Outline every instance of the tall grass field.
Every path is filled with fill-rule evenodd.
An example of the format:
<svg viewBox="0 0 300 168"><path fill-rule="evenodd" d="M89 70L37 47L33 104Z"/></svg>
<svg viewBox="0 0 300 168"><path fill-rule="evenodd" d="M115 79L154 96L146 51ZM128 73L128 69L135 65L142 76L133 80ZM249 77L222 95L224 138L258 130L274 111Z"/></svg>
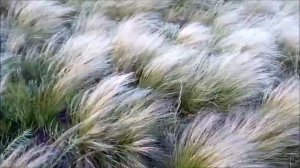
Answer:
<svg viewBox="0 0 300 168"><path fill-rule="evenodd" d="M0 91L0 168L300 168L300 87L299 0L1 0L0 10L1 14Z"/></svg>

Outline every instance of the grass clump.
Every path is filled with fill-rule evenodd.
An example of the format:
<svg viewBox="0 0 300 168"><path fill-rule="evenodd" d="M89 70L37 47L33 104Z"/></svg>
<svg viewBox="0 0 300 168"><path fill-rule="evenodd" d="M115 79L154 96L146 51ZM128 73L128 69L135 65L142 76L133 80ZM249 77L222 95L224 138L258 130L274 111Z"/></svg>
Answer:
<svg viewBox="0 0 300 168"><path fill-rule="evenodd" d="M8 18L10 25L10 27L7 44L9 51L16 53L21 52L25 48L29 48L34 45L41 47L46 42L48 38L59 32L64 33L66 36L67 28L72 20L71 18L75 11L73 8L63 5L57 1L49 1L43 0L38 2L32 1L11 1L9 6L10 6L8 13Z"/></svg>
<svg viewBox="0 0 300 168"><path fill-rule="evenodd" d="M9 77L5 82L5 88L1 95L1 102L2 112L5 117L6 118L16 123L21 130L43 128L41 129L47 128L51 130L50 128L58 124L57 115L66 109L68 101L74 93L70 92L66 94L54 89L55 84L58 79L55 70L51 69L47 57L39 56L40 52L34 51L29 53L22 58L19 56L12 57L3 65L7 66L6 71Z"/></svg>
<svg viewBox="0 0 300 168"><path fill-rule="evenodd" d="M161 150L157 144L157 137L160 132L158 128L160 121L167 118L171 113L169 112L170 104L162 100L157 100L152 99L149 91L140 89L132 89L129 85L133 82L131 75L112 76L99 83L91 92L87 92L83 98L78 108L78 111L74 113L74 117L73 121L75 126L66 132L59 140L62 140L70 135L74 135L74 143L78 151L76 166L96 166L105 167L110 166L117 167L121 166L138 167L147 167L147 160L157 161L162 159L163 155Z"/></svg>
<svg viewBox="0 0 300 168"><path fill-rule="evenodd" d="M251 142L245 137L237 134L231 133L227 128L222 126L222 118L220 115L212 114L201 114L196 117L191 123L187 125L181 134L176 133L176 138L179 138L175 143L173 151L171 166L168 167L181 168L197 168L230 167L262 167L266 166L265 164L260 162L260 154L257 150L256 144Z"/></svg>
<svg viewBox="0 0 300 168"><path fill-rule="evenodd" d="M164 39L159 33L153 33L151 28L156 26L155 20L151 18L151 16L147 17L146 15L140 15L133 17L121 24L116 36L113 53L114 53L114 59L118 68L122 71L127 72L135 71L140 74L144 66L153 58L160 54L160 49L163 45Z"/></svg>

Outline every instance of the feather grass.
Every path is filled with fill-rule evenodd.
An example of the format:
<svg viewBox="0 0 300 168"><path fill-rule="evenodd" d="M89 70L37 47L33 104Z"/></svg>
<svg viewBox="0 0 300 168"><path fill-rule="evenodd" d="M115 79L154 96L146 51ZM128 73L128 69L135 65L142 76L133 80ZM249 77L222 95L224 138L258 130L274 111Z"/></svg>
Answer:
<svg viewBox="0 0 300 168"><path fill-rule="evenodd" d="M261 155L259 151L257 151L257 144L253 143L243 136L238 135L233 133L226 129L226 127L222 127L222 118L220 115L210 114L205 115L201 114L196 117L193 122L187 125L182 134L178 137L179 139L175 147L173 155L173 163L171 167L182 168L190 168L195 167L199 168L210 167L263 167L268 166L259 160Z"/></svg>
<svg viewBox="0 0 300 168"><path fill-rule="evenodd" d="M114 47L114 59L119 69L125 72L130 72L134 70L139 74L147 62L160 53L160 48L163 45L164 39L159 33L151 33L151 26L155 27L155 20L152 20L150 15L149 20L142 20L148 17L144 15L138 15L126 21L120 25L119 30L116 36Z"/></svg>
<svg viewBox="0 0 300 168"><path fill-rule="evenodd" d="M1 71L0 94L1 98L0 121L0 167L84 167L88 168L97 167L176 167L180 168L225 167L296 167L299 162L298 152L299 146L299 58L298 34L299 2L261 1L218 1L214 0L142 1L131 0L95 1L70 0L52 1L12 1L1 3L1 23L10 23L1 32Z"/></svg>
<svg viewBox="0 0 300 168"><path fill-rule="evenodd" d="M49 1L43 0L38 2L34 1L20 1L22 2L14 1L11 2L8 17L10 21L11 32L9 36L9 40L8 44L11 51L18 52L25 47L30 47L29 43L37 45L41 43L44 44L45 40L49 38L54 34L61 31L66 31L66 25L70 23L71 19L71 15L75 12L73 8L65 6L61 4L57 1Z"/></svg>
<svg viewBox="0 0 300 168"><path fill-rule="evenodd" d="M87 92L83 98L79 106L78 112L74 113L74 122L78 124L71 128L69 134L78 133L74 140L80 153L77 164L83 166L86 164L103 166L147 167L146 158L156 161L162 159L163 156L160 149L157 145L157 140L155 135L159 134L158 126L159 122L172 114L169 111L170 107L169 103L162 100L158 100L154 101L149 91L140 89L131 89L129 85L133 82L131 73L123 75L110 77L99 83L91 93ZM64 136L60 139L64 140Z"/></svg>

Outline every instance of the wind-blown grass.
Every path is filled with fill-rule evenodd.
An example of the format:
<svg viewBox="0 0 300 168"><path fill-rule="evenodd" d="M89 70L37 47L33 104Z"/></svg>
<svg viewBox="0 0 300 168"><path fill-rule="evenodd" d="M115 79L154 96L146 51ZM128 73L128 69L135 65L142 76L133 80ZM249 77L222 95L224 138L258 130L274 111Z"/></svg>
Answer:
<svg viewBox="0 0 300 168"><path fill-rule="evenodd" d="M118 32L116 36L114 50L114 59L119 69L126 72L135 71L139 74L144 66L153 58L157 56L160 52L160 48L163 45L164 39L159 33L151 33L151 27L155 27L155 20L152 20L151 16L148 17L143 15L138 15L126 21L120 25Z"/></svg>
<svg viewBox="0 0 300 168"><path fill-rule="evenodd" d="M91 93L87 92L79 105L77 112L75 112L73 121L75 126L69 130L72 132L67 131L66 137L70 134L75 134L74 142L79 151L76 166L102 166L100 167L115 166L146 167L147 163L147 158L156 161L161 160L163 156L162 152L157 144L156 136L159 135L158 125L160 121L170 116L170 103L163 100L154 100L148 90L130 88L130 85L133 81L131 75L114 76L110 77L99 83ZM63 135L60 139L65 139Z"/></svg>
<svg viewBox="0 0 300 168"><path fill-rule="evenodd" d="M228 117L227 125L233 132L237 132L240 134L246 135L249 140L258 144L258 150L264 153L263 160L271 165L282 166L289 164L295 164L290 159L298 155L299 139L299 93L299 80L296 78L290 78L283 82L271 92L265 94L265 98L259 113L250 113L245 116L240 115L236 115L233 117Z"/></svg>
<svg viewBox="0 0 300 168"><path fill-rule="evenodd" d="M226 110L236 105L245 100L253 98L261 93L266 89L268 85L272 84L273 73L272 71L268 72L262 59L255 57L254 58L249 53L241 54L224 55L220 57L209 57L206 52L199 53L191 52L186 52L184 48L176 50L174 47L168 52L160 57L158 57L152 61L146 66L141 78L141 82L142 86L148 86L164 90L175 93L179 91L179 87L183 85L183 94L182 98L183 106L188 108L186 110L196 111L208 104L219 107L223 110ZM256 90L251 89L256 87Z"/></svg>
<svg viewBox="0 0 300 168"><path fill-rule="evenodd" d="M6 1L0 4L1 15L0 94L0 167L41 167L58 168L62 167L107 168L160 168L279 167L296 167L299 162L299 50L299 31L299 1L289 1L285 2L261 0L248 1L186 0L141 1L133 0L111 0L85 1L81 0L39 1Z"/></svg>
<svg viewBox="0 0 300 168"><path fill-rule="evenodd" d="M57 80L55 71L49 67L49 60L44 56L38 56L39 53L34 50L24 56L23 61L21 56L14 56L5 61L8 63L4 65L8 66L6 72L8 74L8 78L5 82L3 91L1 94L1 98L2 114L9 119L17 123L22 129L50 127L53 123L55 126L55 119L60 112L65 108L68 98L72 94L71 92L64 94L58 90L53 89Z"/></svg>
<svg viewBox="0 0 300 168"><path fill-rule="evenodd" d="M58 32L63 30L70 21L70 17L74 11L71 7L63 6L59 2L55 1L43 1L12 1L8 16L10 20L11 26L13 30L10 34L8 42L11 51L16 52L29 45L28 43L39 44L36 42L43 42L52 35Z"/></svg>
<svg viewBox="0 0 300 168"><path fill-rule="evenodd" d="M214 114L210 114L202 115L202 114L196 117L193 122L188 125L183 131L183 133L178 137L177 135L178 140L176 144L174 145L173 158L171 165L171 167L178 168L191 168L195 167L199 168L214 167L263 167L268 166L261 162L260 161L260 153L257 149L257 144L250 141L245 137L231 132L225 127L222 127L222 116Z"/></svg>
<svg viewBox="0 0 300 168"><path fill-rule="evenodd" d="M211 39L211 30L207 27L198 23L193 23L184 27L179 33L177 39L180 42L189 46L194 46L194 48L199 49L200 49L201 46L205 46Z"/></svg>

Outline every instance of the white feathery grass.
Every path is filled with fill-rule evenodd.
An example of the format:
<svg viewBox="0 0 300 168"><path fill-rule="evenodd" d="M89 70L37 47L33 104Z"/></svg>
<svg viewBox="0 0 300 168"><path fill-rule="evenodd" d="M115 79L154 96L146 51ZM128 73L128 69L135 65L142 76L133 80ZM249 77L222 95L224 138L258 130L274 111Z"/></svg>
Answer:
<svg viewBox="0 0 300 168"><path fill-rule="evenodd" d="M163 167L194 168L212 167L286 167L293 164L290 159L298 154L299 142L299 76L285 78L290 69L296 69L296 74L299 67L299 1L289 1L285 2L264 0L243 1L195 0L148 0L110 0L86 1L82 0L40 1L18 1L14 0L0 5L1 10L10 6L7 18L11 21L8 30L1 31L1 43L6 40L5 53L1 53L1 80L0 84L1 104L1 130L9 127L8 131L1 131L0 147L5 150L5 141L14 137L15 133L10 131L15 128L17 132L28 129L45 131L55 140L54 144L48 146L24 143L21 138L20 146L8 145L6 154L1 154L0 167L54 167L59 163L58 167ZM172 122L171 130L175 132L173 142L165 145L163 131L169 128ZM169 149L173 149L170 162L165 165ZM113 70L134 73L114 75ZM215 114L211 109L230 114ZM179 101L175 109L173 98ZM271 90L278 80L280 84ZM188 117L197 116L193 121ZM65 115L62 122L60 114ZM179 112L176 116L171 111ZM210 113L202 114L208 109ZM186 125L181 124L181 118ZM52 130L54 124L57 130ZM37 132L37 142L40 138ZM8 39L4 38L8 32ZM156 91L141 88L150 88Z"/></svg>
<svg viewBox="0 0 300 168"><path fill-rule="evenodd" d="M10 74L8 73L1 75L0 90L0 95L4 90L5 92L6 86L6 84L9 78Z"/></svg>
<svg viewBox="0 0 300 168"><path fill-rule="evenodd" d="M28 168L43 167L51 165L51 161L53 161L58 153L59 152L49 146L41 145L33 145L32 141L33 141L31 132L28 130L26 131L25 131L20 135L15 138L6 148L2 153L0 159L0 167L2 168L13 167L24 167Z"/></svg>
<svg viewBox="0 0 300 168"><path fill-rule="evenodd" d="M240 26L237 25L241 24L242 16L242 9L237 7L234 5L229 5L225 7L224 7L223 11L220 11L219 13L213 21L213 25L218 29L222 29L225 31L232 31L238 29Z"/></svg>
<svg viewBox="0 0 300 168"><path fill-rule="evenodd" d="M23 32L17 29L14 29L9 32L7 41L6 46L8 50L9 51L13 53L17 53L25 46L26 42L26 34Z"/></svg>
<svg viewBox="0 0 300 168"><path fill-rule="evenodd" d="M277 30L279 41L282 44L295 52L299 51L299 20L298 22L296 18L288 17L286 17L277 24L274 29ZM285 31L288 30L290 31Z"/></svg>
<svg viewBox="0 0 300 168"><path fill-rule="evenodd" d="M277 1L261 0L256 0L252 1L246 1L242 4L245 9L245 12L249 14L250 16L251 14L254 15L261 14L270 15L274 14L279 11L282 5L282 3L281 1Z"/></svg>
<svg viewBox="0 0 300 168"><path fill-rule="evenodd" d="M133 81L132 74L122 75L109 77L99 83L91 93L88 92L84 95L78 112L74 113L75 116L74 121L78 123L73 129L78 130L78 135L74 140L77 144L79 152L86 157L78 159L78 164L82 164L89 160L91 165L100 165L104 167L110 166L141 167L146 167L147 162L142 158L146 156L155 160L160 160L162 156L159 147L155 144L157 141L155 135L160 133L157 128L159 121L169 116L170 104L165 101L152 99L149 90L135 89L129 87Z"/></svg>
<svg viewBox="0 0 300 168"><path fill-rule="evenodd" d="M172 5L172 7L168 12L166 18L167 21L176 22L180 22L184 23L188 20L205 22L209 23L212 19L213 21L214 8L218 5L222 3L223 3L223 1L213 0L177 0L179 1L175 1Z"/></svg>
<svg viewBox="0 0 300 168"><path fill-rule="evenodd" d="M24 146L29 145L31 140L33 139L29 138L33 135L32 134L30 130L27 130L25 131L21 134L15 137L14 138L10 143L9 141L9 143L2 152L0 156L0 158L1 162L10 155L17 149L21 147L19 146Z"/></svg>
<svg viewBox="0 0 300 168"><path fill-rule="evenodd" d="M51 165L51 161L58 155L58 152L50 149L49 147L40 145L38 146L33 146L26 150L26 146L22 146L18 148L15 149L12 154L11 154L0 163L0 167L2 168L13 167L24 167L29 168L42 167L49 166Z"/></svg>
<svg viewBox="0 0 300 168"><path fill-rule="evenodd" d="M225 31L229 31L229 32L238 30L242 28L246 28L261 27L264 23L270 21L278 12L279 14L282 4L280 1L273 1L263 0L261 1L246 1L242 3L229 2L219 8L218 16L214 19L213 23L218 29L222 29Z"/></svg>
<svg viewBox="0 0 300 168"><path fill-rule="evenodd" d="M278 86L273 90L269 93L267 93L264 99L263 109L267 114L269 110L270 111L277 111L277 115L279 116L284 115L282 116L286 115L290 117L290 122L297 120L295 121L297 121L300 116L300 111L299 102L300 100L299 95L300 89L299 78L297 77L291 77L281 82L279 86Z"/></svg>
<svg viewBox="0 0 300 168"><path fill-rule="evenodd" d="M296 72L299 71L300 63L300 55L299 57L300 50L299 45L300 47L299 38L299 16L294 17L292 16L286 16L284 17L278 17L274 24L274 27L272 27L272 30L276 35L277 42L280 44L284 55L286 55L285 61L293 66L293 67L289 69L294 69Z"/></svg>
<svg viewBox="0 0 300 168"><path fill-rule="evenodd" d="M165 39L158 33L151 32L151 27L154 24L152 20L144 20L146 15L138 15L122 23L119 28L116 38L114 42L114 57L116 64L119 69L124 71L129 72L133 70L140 72L147 62L156 56L161 52L160 49L163 45Z"/></svg>
<svg viewBox="0 0 300 168"><path fill-rule="evenodd" d="M287 10L282 9L290 4L277 1L249 1L240 6L238 5L228 5L229 7L220 13L213 23L218 30L221 30L229 36L223 39L217 44L217 48L223 48L225 52L227 49L243 51L251 49L251 51L254 55L258 54L269 57L268 60L276 59L283 60L283 63L292 63L292 68L297 70L299 66L299 44L299 38L296 37L299 36L297 16L286 11L291 12L291 9ZM283 50L283 54L279 54L279 50ZM292 31L285 31L289 29Z"/></svg>
<svg viewBox="0 0 300 168"><path fill-rule="evenodd" d="M222 10L226 9L227 3L231 3L230 2L226 2L226 4L224 0L220 0L214 1L216 0L210 0L206 2L208 2L207 5L203 5L207 7L202 7L201 3L205 3L205 1L200 1L198 0L197 4L194 4L193 7L194 8L191 12L190 16L188 16L187 20L191 22L200 22L206 25L209 25L213 24L214 20ZM198 8L198 4L200 4L199 6ZM195 7L196 5L196 9Z"/></svg>
<svg viewBox="0 0 300 168"><path fill-rule="evenodd" d="M180 42L189 46L195 46L195 48L199 49L210 41L212 37L211 38L212 34L210 28L199 23L190 23L181 30L178 35L177 40Z"/></svg>
<svg viewBox="0 0 300 168"><path fill-rule="evenodd" d="M271 86L271 85L274 81L274 72L272 72L266 71L267 67L266 66L265 59L257 57L252 57L254 56L249 53L244 53L242 54L238 53L234 53L232 54L224 55L218 60L216 61L218 62L216 66L219 70L216 70L216 76L227 79L229 81L234 80L239 81L235 83L237 84L241 84L241 87L250 87L247 89L253 89L256 91L260 90L263 91L259 88L269 88L266 86ZM272 65L268 65L271 66L272 68Z"/></svg>
<svg viewBox="0 0 300 168"><path fill-rule="evenodd" d="M10 21L10 29L8 43L8 48L13 52L18 52L25 47L29 47L33 44L36 45L40 45L40 42L43 42L52 35L58 32L66 31L66 24L70 22L70 16L74 9L63 5L56 1L48 1L43 0L39 1L11 1L8 17Z"/></svg>
<svg viewBox="0 0 300 168"><path fill-rule="evenodd" d="M147 87L151 87L155 89L159 89L173 91L172 88L173 85L177 86L181 82L186 83L191 78L188 78L194 74L192 73L188 73L190 69L184 69L185 65L190 65L194 61L204 61L206 56L202 53L197 55L197 51L190 50L186 47L177 45L169 48L165 53L155 58L147 64L144 68L144 70L140 79L140 85Z"/></svg>
<svg viewBox="0 0 300 168"><path fill-rule="evenodd" d="M69 22L68 15L75 11L72 8L62 5L57 1L47 1L44 0L40 1L19 1L21 2L13 1L10 11L10 17L12 17L14 24L17 26L21 27L26 34L34 36L34 38L44 38L48 36L47 35L55 33L62 29L65 23Z"/></svg>
<svg viewBox="0 0 300 168"><path fill-rule="evenodd" d="M95 113L98 110L103 109L105 109L101 106L107 106L112 105L115 99L113 98L120 93L121 93L127 90L127 85L133 82L134 80L130 77L132 77L132 74L126 74L128 75L117 76L106 78L105 81L101 82L97 85L95 89L90 95L85 95L88 96L86 102L85 106L88 109L83 110L84 111L88 110L89 109L88 108L92 108L96 110L96 111L91 111L91 114Z"/></svg>
<svg viewBox="0 0 300 168"><path fill-rule="evenodd" d="M270 92L266 92L261 109L259 111L251 112L245 112L248 114L235 114L227 118L224 126L236 133L246 136L251 142L255 142L258 146L258 150L264 153L261 159L267 163L278 166L283 166L289 164L289 158L297 154L297 148L299 145L299 85L299 79L294 77L283 81L280 85Z"/></svg>
<svg viewBox="0 0 300 168"><path fill-rule="evenodd" d="M283 11L280 11L286 14L284 15L290 15L299 16L299 11L300 13L299 6L300 5L299 1L285 1L287 2L283 3L282 9L281 10Z"/></svg>
<svg viewBox="0 0 300 168"><path fill-rule="evenodd" d="M290 121L294 123L289 123L290 117L283 116L278 114L275 110L270 110L263 114L256 111L254 112L247 111L246 114L236 114L227 118L224 127L229 129L233 133L239 134L244 136L251 142L257 144L257 150L263 154L260 156L261 162L268 163L273 166L283 166L289 164L289 157L291 157L297 149L299 142L298 135L299 137L299 121L298 124L292 121Z"/></svg>
<svg viewBox="0 0 300 168"><path fill-rule="evenodd" d="M114 18L121 19L127 16L129 16L142 12L153 12L161 10L166 8L170 6L171 1L169 0L164 0L162 1L158 0L146 1L132 0L128 1L116 0L112 0L108 1L104 0L101 0L96 2L95 3L93 7L96 11L97 9L100 11L104 12L105 14Z"/></svg>
<svg viewBox="0 0 300 168"><path fill-rule="evenodd" d="M0 70L1 75L0 90L0 94L2 94L2 93L6 88L6 84L10 76L10 70L9 66L6 65L6 62L10 60L14 56L8 52L4 52L6 53L1 54L1 59L0 63L1 71Z"/></svg>
<svg viewBox="0 0 300 168"><path fill-rule="evenodd" d="M206 52L198 53L188 52L182 48L180 49L172 48L161 56L156 58L147 65L144 69L140 82L141 85L174 93L178 93L181 84L183 87L183 91L182 102L184 107L191 111L197 111L201 108L209 104L220 108L223 110L229 109L233 106L255 97L266 90L273 82L275 78L273 71L269 72L263 58L255 57L248 53L239 54L239 53L225 55L218 57L208 57ZM267 65L271 67L274 65Z"/></svg>
<svg viewBox="0 0 300 168"><path fill-rule="evenodd" d="M267 89L273 83L274 77L273 72L268 72L262 59L258 58L254 58L249 54L232 54L228 55L224 55L218 58L213 58L208 62L208 66L203 66L203 63L194 65L199 68L196 72L198 71L197 75L193 78L188 80L188 82L195 80L195 83L191 87L186 96L187 102L188 100L187 107L193 107L193 103L198 110L202 103L208 104L212 104L217 107L223 110L227 110L238 104L242 103L246 103L250 100L254 98ZM199 65L203 67L198 67Z"/></svg>
<svg viewBox="0 0 300 168"><path fill-rule="evenodd" d="M174 166L172 167L179 168L208 167L208 168L221 167L264 167L268 165L260 162L261 153L257 150L257 144L253 143L248 140L243 136L233 133L222 127L222 121L220 115L212 114L207 114L205 115L198 115L197 118L184 129L182 134L179 138L174 153Z"/></svg>
<svg viewBox="0 0 300 168"><path fill-rule="evenodd" d="M235 113L230 115L224 120L218 115L211 113L207 115L198 115L194 122L190 123L186 129L182 133L175 149L175 162L173 167L256 167L270 167L285 166L289 164L289 160L292 155L297 155L297 147L299 144L298 135L299 137L299 120L297 124L289 124L287 119L277 114L276 110L269 109L265 114L257 112ZM236 161L229 159L237 159Z"/></svg>
<svg viewBox="0 0 300 168"><path fill-rule="evenodd" d="M90 32L89 33L93 32L101 34L102 33L103 34L111 31L116 28L116 22L110 19L106 16L99 12L88 12L84 10L82 10L77 19L75 25L75 32L86 33Z"/></svg>
<svg viewBox="0 0 300 168"><path fill-rule="evenodd" d="M59 68L59 74L58 72L59 79L54 89L64 92L68 90L77 90L74 88L81 88L102 77L110 72L110 64L109 55L111 51L111 40L104 35L100 37L98 33L91 33L86 33L71 37L62 47L61 49L54 58L53 64Z"/></svg>
<svg viewBox="0 0 300 168"><path fill-rule="evenodd" d="M224 49L225 50L229 50L233 52L244 52L248 51L249 52L253 55L264 54L268 54L273 57L278 57L278 55L276 52L276 48L275 39L272 35L272 34L267 32L266 30L259 28L251 28L247 29L241 29L234 32L220 41L217 45ZM275 58L269 58L271 60Z"/></svg>

